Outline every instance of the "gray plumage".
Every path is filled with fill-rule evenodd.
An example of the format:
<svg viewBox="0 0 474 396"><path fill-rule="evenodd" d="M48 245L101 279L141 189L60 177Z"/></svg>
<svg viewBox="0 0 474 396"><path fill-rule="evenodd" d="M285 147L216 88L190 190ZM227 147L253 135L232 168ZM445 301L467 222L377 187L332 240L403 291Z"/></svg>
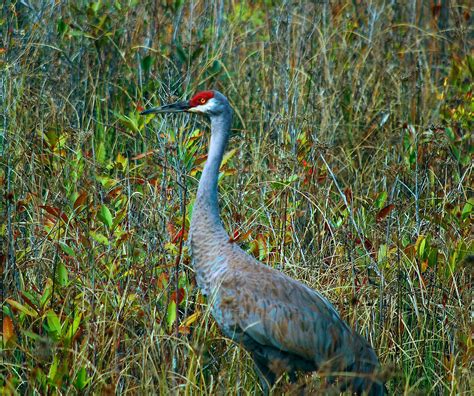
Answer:
<svg viewBox="0 0 474 396"><path fill-rule="evenodd" d="M376 354L367 341L351 329L340 317L338 313L325 297L316 291L276 270L262 264L244 251L230 239L222 224L219 213L217 186L219 169L229 137L232 118L232 109L225 96L217 91L205 91L195 95L191 100L148 110L143 113L184 111L209 115L211 122L211 137L208 157L200 180L191 221L190 240L197 285L208 298L212 314L224 334L248 350L254 361L265 394L280 375L287 372L291 380L295 380L297 371L317 371L328 376L330 381L336 379L330 373L348 372L347 376L338 375L340 389L349 388L358 395L365 391L370 395L383 395L385 391L383 383L376 378L380 366Z"/></svg>

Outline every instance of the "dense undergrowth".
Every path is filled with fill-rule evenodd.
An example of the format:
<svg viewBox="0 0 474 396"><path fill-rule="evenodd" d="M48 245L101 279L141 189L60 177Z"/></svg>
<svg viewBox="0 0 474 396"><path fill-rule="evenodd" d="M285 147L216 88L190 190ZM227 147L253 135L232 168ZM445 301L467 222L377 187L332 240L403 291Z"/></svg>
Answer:
<svg viewBox="0 0 474 396"><path fill-rule="evenodd" d="M2 271L2 359L0 383L1 394L129 393L134 394L253 394L260 389L247 353L221 336L195 284L186 242L195 191L207 150L207 120L190 117L139 117L140 109L185 97L201 89L217 88L229 98L236 112L230 146L223 165L220 183L222 218L232 237L260 260L324 292L346 320L370 341L381 359L391 394L468 394L472 385L473 341L472 337L473 217L472 165L474 118L473 80L474 71L472 2L459 0L407 2L404 6L385 0L355 1L187 1L8 1L1 6L0 71L1 124L0 129L0 259ZM299 378L309 393L325 387L314 374ZM284 377L276 386L276 392L293 392Z"/></svg>

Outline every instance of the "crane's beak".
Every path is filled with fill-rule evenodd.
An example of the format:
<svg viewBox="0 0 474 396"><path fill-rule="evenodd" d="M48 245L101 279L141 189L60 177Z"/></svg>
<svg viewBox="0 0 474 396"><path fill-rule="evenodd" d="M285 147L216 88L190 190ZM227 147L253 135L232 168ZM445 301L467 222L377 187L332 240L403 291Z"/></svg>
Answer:
<svg viewBox="0 0 474 396"><path fill-rule="evenodd" d="M172 104L166 105L159 107L157 107L142 111L142 112L139 114L144 115L155 113L173 113L184 112L188 111L191 107L189 101L180 101L182 102L177 102Z"/></svg>

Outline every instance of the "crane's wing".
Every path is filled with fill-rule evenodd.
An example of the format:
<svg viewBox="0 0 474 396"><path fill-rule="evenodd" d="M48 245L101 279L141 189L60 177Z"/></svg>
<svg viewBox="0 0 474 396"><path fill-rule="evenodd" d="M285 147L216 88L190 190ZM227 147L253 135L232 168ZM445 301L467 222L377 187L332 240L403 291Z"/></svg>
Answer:
<svg viewBox="0 0 474 396"><path fill-rule="evenodd" d="M226 335L238 341L242 334L263 346L268 346L298 356L314 363L319 367L330 359L337 357L339 368L342 364L346 367L354 363L354 355L352 346L353 332L340 317L332 305L319 293L279 272L261 264L246 254L244 259L249 261L248 266L240 261L238 268L231 265L223 274L213 307L214 316Z"/></svg>

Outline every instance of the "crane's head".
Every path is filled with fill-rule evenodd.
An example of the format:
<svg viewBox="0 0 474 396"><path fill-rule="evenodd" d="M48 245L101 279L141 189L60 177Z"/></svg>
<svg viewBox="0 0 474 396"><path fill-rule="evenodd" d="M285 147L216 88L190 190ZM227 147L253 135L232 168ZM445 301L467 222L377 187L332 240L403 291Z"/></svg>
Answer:
<svg viewBox="0 0 474 396"><path fill-rule="evenodd" d="M178 102L171 104L153 108L143 111L139 114L144 115L154 113L171 113L186 112L204 114L212 117L231 112L231 107L226 97L218 91L212 90L207 91L201 91L194 95L190 100Z"/></svg>

